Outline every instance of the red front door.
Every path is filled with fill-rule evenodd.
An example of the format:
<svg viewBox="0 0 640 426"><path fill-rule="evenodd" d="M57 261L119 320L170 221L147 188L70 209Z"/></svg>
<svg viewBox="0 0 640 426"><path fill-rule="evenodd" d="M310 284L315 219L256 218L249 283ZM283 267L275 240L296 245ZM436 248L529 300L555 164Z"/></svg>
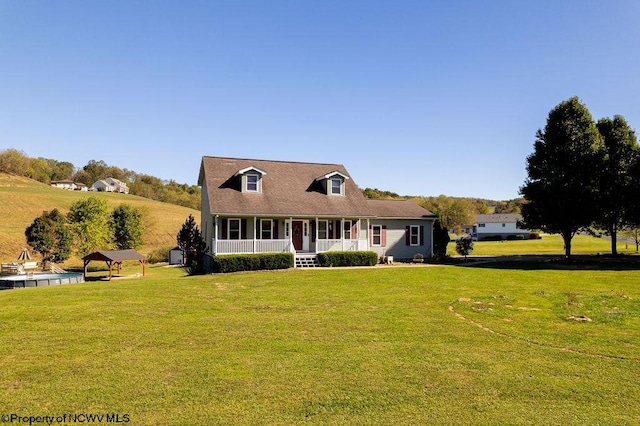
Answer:
<svg viewBox="0 0 640 426"><path fill-rule="evenodd" d="M303 250L303 221L292 221L292 240L294 247L297 251Z"/></svg>

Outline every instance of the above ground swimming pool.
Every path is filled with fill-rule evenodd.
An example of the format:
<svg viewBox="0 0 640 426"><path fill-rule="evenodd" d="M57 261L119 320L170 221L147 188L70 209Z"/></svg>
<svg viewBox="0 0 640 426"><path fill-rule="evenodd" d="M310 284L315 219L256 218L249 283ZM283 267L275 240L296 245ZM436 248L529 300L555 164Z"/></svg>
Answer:
<svg viewBox="0 0 640 426"><path fill-rule="evenodd" d="M35 273L33 274L29 274L6 276L0 276L0 289L7 289L50 286L55 285L75 283L80 283L84 282L84 277L82 273L73 273L43 274Z"/></svg>

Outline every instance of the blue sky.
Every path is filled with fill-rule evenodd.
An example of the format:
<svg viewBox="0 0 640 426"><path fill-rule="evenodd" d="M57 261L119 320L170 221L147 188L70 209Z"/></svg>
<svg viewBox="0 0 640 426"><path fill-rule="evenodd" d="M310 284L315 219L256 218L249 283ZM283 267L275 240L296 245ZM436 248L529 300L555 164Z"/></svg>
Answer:
<svg viewBox="0 0 640 426"><path fill-rule="evenodd" d="M574 94L586 104L595 119L620 113L635 129L640 123L640 2L619 0L509 1L348 1L318 0L202 1L0 0L0 149L17 148L30 156L69 161L80 167L93 159L166 179L195 185L202 155L299 161L344 163L359 187L374 187L408 195L448 195L504 199L515 198L526 177L525 159L532 151L536 130L544 127L549 110Z"/></svg>

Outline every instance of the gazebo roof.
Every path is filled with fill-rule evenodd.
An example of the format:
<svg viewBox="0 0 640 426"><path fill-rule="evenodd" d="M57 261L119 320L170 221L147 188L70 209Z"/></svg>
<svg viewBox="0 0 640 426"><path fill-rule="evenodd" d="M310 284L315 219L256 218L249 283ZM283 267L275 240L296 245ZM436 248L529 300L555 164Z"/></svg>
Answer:
<svg viewBox="0 0 640 426"><path fill-rule="evenodd" d="M146 256L132 249L125 250L103 250L94 252L89 254L82 259L85 261L116 261L118 262L128 260L145 260Z"/></svg>

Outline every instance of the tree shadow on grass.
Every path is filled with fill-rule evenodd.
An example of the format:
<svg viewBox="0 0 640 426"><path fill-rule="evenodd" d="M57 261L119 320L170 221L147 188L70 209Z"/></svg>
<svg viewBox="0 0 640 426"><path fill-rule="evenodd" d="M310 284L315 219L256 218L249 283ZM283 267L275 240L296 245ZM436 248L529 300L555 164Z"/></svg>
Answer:
<svg viewBox="0 0 640 426"><path fill-rule="evenodd" d="M640 256L618 255L619 256L603 255L574 255L567 259L563 256L521 255L517 256L506 256L475 258L470 258L466 261L454 262L455 266L489 269L520 270L602 270L621 271L640 270Z"/></svg>

